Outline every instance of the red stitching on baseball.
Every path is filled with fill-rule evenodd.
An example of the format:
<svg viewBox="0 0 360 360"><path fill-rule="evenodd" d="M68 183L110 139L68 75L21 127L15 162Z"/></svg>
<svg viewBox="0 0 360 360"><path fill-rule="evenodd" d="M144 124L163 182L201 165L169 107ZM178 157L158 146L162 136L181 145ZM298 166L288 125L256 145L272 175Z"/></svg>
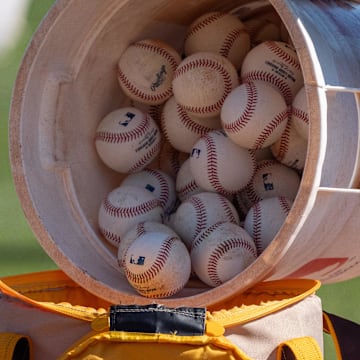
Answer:
<svg viewBox="0 0 360 360"><path fill-rule="evenodd" d="M176 110L182 124L188 129L192 132L200 136L205 134L211 130L213 130L212 129L204 125L197 123L193 120L190 117L183 107L178 104L176 104Z"/></svg>
<svg viewBox="0 0 360 360"><path fill-rule="evenodd" d="M284 159L289 149L290 137L291 123L292 122L288 121L287 125L279 140L280 142L278 151L276 155L275 156L278 161L282 162Z"/></svg>
<svg viewBox="0 0 360 360"><path fill-rule="evenodd" d="M219 73L223 79L224 89L221 97L218 101L213 104L205 106L201 106L181 105L185 110L195 114L206 114L215 112L221 109L221 107L227 95L232 91L233 85L230 75L223 65L218 62L211 59L193 59L193 60L179 65L174 74L174 81L187 72L197 68L202 67L209 68Z"/></svg>
<svg viewBox="0 0 360 360"><path fill-rule="evenodd" d="M268 41L265 43L269 50L271 51L276 54L276 55L287 63L294 67L296 70L301 71L300 63L299 62L297 57L294 57L289 54L281 47L274 41Z"/></svg>
<svg viewBox="0 0 360 360"><path fill-rule="evenodd" d="M148 130L150 126L150 119L149 115L145 114L144 115L139 125L135 128L129 131L123 132L118 132L118 133L106 131L100 131L96 132L95 141L103 141L109 143L117 143L130 142L135 140L145 135Z"/></svg>
<svg viewBox="0 0 360 360"><path fill-rule="evenodd" d="M163 174L162 174L158 171L151 169L147 169L143 170L145 171L155 177L155 178L159 183L159 187L160 191L159 198L163 208L165 208L170 195L170 191L168 182L165 179Z"/></svg>
<svg viewBox="0 0 360 360"><path fill-rule="evenodd" d="M230 205L230 202L223 196L219 194L217 194L218 197L221 203L222 207L229 222L236 224L238 224L238 222L233 210Z"/></svg>
<svg viewBox="0 0 360 360"><path fill-rule="evenodd" d="M197 219L196 223L196 227L195 227L193 239L206 227L207 221L206 208L202 200L195 196L192 196L192 197L185 201L186 202L190 203L194 208L195 212L195 218Z"/></svg>
<svg viewBox="0 0 360 360"><path fill-rule="evenodd" d="M220 226L221 226L223 222L218 222L214 224L205 229L196 238L192 243L191 246L191 250L192 250L198 246L215 230Z"/></svg>
<svg viewBox="0 0 360 360"><path fill-rule="evenodd" d="M253 232L252 236L257 250L257 254L260 255L262 251L261 238L261 208L260 203L255 203L257 204L254 204L252 209L253 213Z"/></svg>
<svg viewBox="0 0 360 360"><path fill-rule="evenodd" d="M124 207L118 206L113 205L107 196L103 202L103 207L106 213L113 217L120 218L125 218L132 217L145 214L150 211L158 207L162 207L159 199L152 199L135 206L128 206Z"/></svg>
<svg viewBox="0 0 360 360"><path fill-rule="evenodd" d="M229 123L223 123L223 127L226 131L231 132L238 132L247 125L253 116L256 106L258 102L258 94L256 86L253 82L249 82L244 84L246 89L247 97L246 105L243 110L239 117L233 121Z"/></svg>
<svg viewBox="0 0 360 360"><path fill-rule="evenodd" d="M292 107L292 115L297 118L304 122L304 123L308 125L309 124L309 120L308 113L298 108L294 107Z"/></svg>
<svg viewBox="0 0 360 360"><path fill-rule="evenodd" d="M282 210L285 214L288 214L291 208L291 207L286 197L282 196L278 196L279 200L280 206Z"/></svg>
<svg viewBox="0 0 360 360"><path fill-rule="evenodd" d="M227 14L225 13L221 13L217 12L203 19L192 26L190 27L186 35L185 36L185 42L187 41L190 36L194 35L199 31L205 28L213 22L214 22L222 18Z"/></svg>
<svg viewBox="0 0 360 360"><path fill-rule="evenodd" d="M224 42L219 51L220 54L225 57L229 57L229 52L231 51L232 47L237 39L240 37L240 34L245 33L247 34L248 32L243 28L239 28L233 30L228 34L224 40Z"/></svg>
<svg viewBox="0 0 360 360"><path fill-rule="evenodd" d="M216 145L211 136L204 136L203 139L205 143L206 147L207 155L207 172L209 181L212 187L215 191L220 193L223 194L227 194L227 193L223 188L220 182L218 175L217 152Z"/></svg>
<svg viewBox="0 0 360 360"><path fill-rule="evenodd" d="M102 227L99 227L100 232L101 232L106 239L112 242L119 244L121 240L120 236L107 230Z"/></svg>
<svg viewBox="0 0 360 360"><path fill-rule="evenodd" d="M199 188L195 181L194 180L190 180L192 181L188 182L183 186L179 188L178 188L177 192L181 198L187 198L191 193L195 191Z"/></svg>
<svg viewBox="0 0 360 360"><path fill-rule="evenodd" d="M145 284L152 280L161 272L165 265L168 260L173 244L177 241L179 241L178 238L170 236L164 240L152 265L148 269L143 272L138 274L131 272L127 266L126 270L126 274L129 281L135 284Z"/></svg>
<svg viewBox="0 0 360 360"><path fill-rule="evenodd" d="M138 171L142 169L152 160L160 150L161 146L161 142L159 140L150 150L146 152L142 158L140 159L130 168L129 173L137 172Z"/></svg>
<svg viewBox="0 0 360 360"><path fill-rule="evenodd" d="M270 74L266 72L259 70L255 70L242 74L242 78L244 82L257 80L261 80L269 83L275 86L281 93L283 95L286 102L288 104L292 102L293 96L292 92L288 84L283 80L274 74Z"/></svg>
<svg viewBox="0 0 360 360"><path fill-rule="evenodd" d="M250 253L255 259L257 255L253 246L249 242L244 239L240 238L230 238L219 244L213 251L208 261L207 271L210 279L216 287L217 286L223 283L220 278L217 271L218 261L225 255L226 255L229 250L236 248L242 248Z"/></svg>
<svg viewBox="0 0 360 360"><path fill-rule="evenodd" d="M283 122L288 120L288 112L286 108L285 110L275 116L269 124L265 127L256 140L253 146L254 149L258 149L262 148L264 143L278 126L282 124Z"/></svg>

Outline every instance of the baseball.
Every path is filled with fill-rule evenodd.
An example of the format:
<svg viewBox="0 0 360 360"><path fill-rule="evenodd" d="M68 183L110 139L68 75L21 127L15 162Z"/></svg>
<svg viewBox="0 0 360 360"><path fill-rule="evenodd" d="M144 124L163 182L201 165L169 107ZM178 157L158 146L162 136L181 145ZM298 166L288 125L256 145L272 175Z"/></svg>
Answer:
<svg viewBox="0 0 360 360"><path fill-rule="evenodd" d="M281 196L279 197L273 197L262 200L252 206L246 216L244 223L244 228L254 240L257 250L258 257L266 248L275 237L282 226L291 208L293 201Z"/></svg>
<svg viewBox="0 0 360 360"><path fill-rule="evenodd" d="M165 213L168 213L172 211L176 203L177 198L175 182L174 178L162 171L157 169L145 169L139 172L127 175L120 184L125 185L129 185L138 186L152 193L155 197L159 199L163 208Z"/></svg>
<svg viewBox="0 0 360 360"><path fill-rule="evenodd" d="M240 191L249 183L255 171L256 165L255 157L251 151L241 147L236 144L222 131L212 131L201 137L195 144L190 155L190 163L191 171L197 184L204 189L208 191L214 191L223 194L234 194Z"/></svg>
<svg viewBox="0 0 360 360"><path fill-rule="evenodd" d="M258 163L254 176L248 186L244 190L253 203L255 203L266 198L280 196L286 197L291 200L294 200L299 190L301 179L297 171L280 163L276 160L265 160Z"/></svg>
<svg viewBox="0 0 360 360"><path fill-rule="evenodd" d="M164 212L160 200L148 191L137 186L121 185L110 192L104 199L101 204L98 215L98 220L99 230L107 241L117 248L122 238L131 227L142 221L150 221L163 222Z"/></svg>
<svg viewBox="0 0 360 360"><path fill-rule="evenodd" d="M233 64L227 59L219 54L208 52L199 52L188 56L181 62L174 73L173 86L173 93L177 101L187 112L199 117L210 117L219 115L221 110L222 105L226 97L239 83L237 72Z"/></svg>
<svg viewBox="0 0 360 360"><path fill-rule="evenodd" d="M192 196L180 204L175 213L172 219L172 228L177 233L187 246L190 249L192 242L201 231L219 221L230 222L237 224L239 224L239 218L236 210L233 204L225 197L220 194L211 192L204 192Z"/></svg>
<svg viewBox="0 0 360 360"><path fill-rule="evenodd" d="M302 171L305 165L307 153L307 147L308 143L305 139L301 137L295 129L293 123L293 121L290 117L287 125L283 133L279 139L275 143L271 145L271 149L272 153L277 160L285 165L298 170Z"/></svg>
<svg viewBox="0 0 360 360"><path fill-rule="evenodd" d="M177 103L175 98L173 95L164 105L161 117L161 129L165 138L171 143L174 148L182 152L189 153L191 150L195 142L204 134L214 129L221 129L220 117L198 118L190 114Z"/></svg>
<svg viewBox="0 0 360 360"><path fill-rule="evenodd" d="M156 158L160 151L161 145L161 136L160 129L152 118L147 114L133 107L124 107L113 111L104 117L101 121L96 130L95 139L95 144L97 152L102 161L109 167L114 170L121 173L132 173L142 170Z"/></svg>
<svg viewBox="0 0 360 360"><path fill-rule="evenodd" d="M189 253L186 247L178 237L162 232L146 232L133 241L126 251L125 256L125 274L128 281L141 295L151 298L164 298L174 295L184 288L189 279L191 272L191 262Z"/></svg>
<svg viewBox="0 0 360 360"><path fill-rule="evenodd" d="M294 98L297 93L304 84L302 72L299 60L295 48L285 42L277 41L265 41L251 49L246 55L241 68L241 78L243 82L258 80L264 81L270 84L280 91L286 102L290 106Z"/></svg>
<svg viewBox="0 0 360 360"><path fill-rule="evenodd" d="M118 247L117 258L120 272L124 274L125 272L125 255L126 251L135 239L139 237L147 232L159 232L169 234L167 235L177 236L177 234L168 226L164 224L158 222L150 221L142 221L138 223L128 231L126 233L122 238L120 243Z"/></svg>
<svg viewBox="0 0 360 360"><path fill-rule="evenodd" d="M182 165L180 168L176 178L176 190L178 198L182 202L186 200L192 196L200 193L206 191L198 186L191 172L190 165L190 158L188 158Z"/></svg>
<svg viewBox="0 0 360 360"><path fill-rule="evenodd" d="M185 55L188 56L197 52L212 52L217 53L227 58L232 62L236 69L240 69L243 60L245 56L250 49L250 37L243 23L237 16L224 12L210 12L202 15L190 24L185 35L184 48Z"/></svg>
<svg viewBox="0 0 360 360"><path fill-rule="evenodd" d="M172 82L174 73L181 60L180 56L176 50L166 43L162 41L154 39L145 39L136 42L127 47L121 56L118 62L118 80L121 88L128 97L134 100L147 104L157 105L166 101L172 94Z"/></svg>
<svg viewBox="0 0 360 360"><path fill-rule="evenodd" d="M306 140L308 140L309 132L309 113L308 109L307 102L305 87L302 87L296 95L292 104L291 109L291 116L293 123L295 129L300 136Z"/></svg>
<svg viewBox="0 0 360 360"><path fill-rule="evenodd" d="M193 242L190 253L191 258L192 268L199 279L209 286L214 287L218 286L229 280L247 268L257 257L257 250L254 242L250 235L240 226L229 222L220 222L215 224L204 230L199 234Z"/></svg>
<svg viewBox="0 0 360 360"><path fill-rule="evenodd" d="M285 101L283 97L274 87L262 81L250 81L237 87L227 96L222 107L221 114L221 122L224 130L231 140L240 146L250 149L257 149L267 147L279 139L285 128L288 118L288 109Z"/></svg>

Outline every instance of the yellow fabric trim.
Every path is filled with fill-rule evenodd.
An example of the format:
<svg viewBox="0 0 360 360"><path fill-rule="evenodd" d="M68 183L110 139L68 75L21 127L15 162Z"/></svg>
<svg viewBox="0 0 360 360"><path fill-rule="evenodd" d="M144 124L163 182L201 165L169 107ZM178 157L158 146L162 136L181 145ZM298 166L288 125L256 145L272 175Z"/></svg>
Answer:
<svg viewBox="0 0 360 360"><path fill-rule="evenodd" d="M277 360L287 359L289 357L283 357L283 353L287 347L289 348L294 356L294 360L323 360L323 356L320 348L316 341L311 337L302 337L300 338L292 339L281 344L279 346L277 350Z"/></svg>
<svg viewBox="0 0 360 360"><path fill-rule="evenodd" d="M256 285L250 289L228 301L221 303L217 307L221 309L216 309L212 312L207 312L207 316L208 320L212 320L217 322L226 328L252 321L285 308L302 300L310 295L315 293L320 287L321 283L315 280L299 279L287 280L283 280L264 282Z"/></svg>
<svg viewBox="0 0 360 360"><path fill-rule="evenodd" d="M327 314L323 312L323 324L324 332L328 333L331 337L333 341L337 357L338 360L342 360L342 356L339 342L337 337L336 332L334 328L331 320Z"/></svg>
<svg viewBox="0 0 360 360"><path fill-rule="evenodd" d="M165 351L168 358L172 359L178 350L174 345L188 345L189 350L197 352L198 356L193 358L211 358L204 355L207 350L206 346L212 346L224 353L224 359L233 360L252 360L236 346L229 341L225 337L195 336L180 336L164 334L130 333L126 332L104 332L83 339L72 348L62 355L58 360L83 359L90 355L94 356L98 353L101 353L104 359L112 359L111 354L118 354L115 348L119 349L119 346L126 346L126 351L134 354L141 354L140 358L144 358L144 344L152 344L151 353L146 353L146 359L158 359L164 357L158 357L157 348L153 345L161 344L161 352ZM183 355L187 352L182 347Z"/></svg>
<svg viewBox="0 0 360 360"><path fill-rule="evenodd" d="M13 358L15 349L21 340L26 340L29 347L29 358L25 359L24 357L24 360L30 359L29 360L33 359L32 354L32 344L30 338L26 336L18 334L12 333L0 333L0 359L3 360L12 360Z"/></svg>
<svg viewBox="0 0 360 360"><path fill-rule="evenodd" d="M0 289L3 293L29 304L42 309L53 312L60 313L66 316L86 321L92 321L99 316L107 313L110 303L103 300L86 291L68 277L60 270L52 270L7 277L0 280ZM94 306L101 306L95 309Z"/></svg>

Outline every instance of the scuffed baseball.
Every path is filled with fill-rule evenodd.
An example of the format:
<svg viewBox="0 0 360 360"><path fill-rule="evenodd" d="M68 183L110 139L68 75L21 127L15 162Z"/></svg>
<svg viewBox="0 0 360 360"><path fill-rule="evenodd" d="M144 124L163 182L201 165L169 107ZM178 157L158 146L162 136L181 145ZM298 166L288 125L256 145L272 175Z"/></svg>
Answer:
<svg viewBox="0 0 360 360"><path fill-rule="evenodd" d="M136 239L147 232L158 232L165 233L172 236L177 236L177 234L168 226L162 223L151 221L142 221L138 223L128 231L126 233L122 238L119 244L117 254L117 260L120 272L125 274L125 255L128 248L132 243Z"/></svg>
<svg viewBox="0 0 360 360"><path fill-rule="evenodd" d="M133 174L131 174L126 176L121 183L123 185L127 185L138 186L152 193L155 197L159 199L163 208L165 213L169 213L173 210L177 200L176 187L174 178L162 171L157 169L145 169L141 171Z"/></svg>
<svg viewBox="0 0 360 360"><path fill-rule="evenodd" d="M131 173L141 171L157 157L161 148L161 133L159 128L151 116L133 107L122 107L111 112L102 119L96 130L95 139L95 144L97 152L102 161L110 168L121 173Z"/></svg>
<svg viewBox="0 0 360 360"><path fill-rule="evenodd" d="M264 81L270 84L280 91L288 105L292 104L293 99L304 83L301 66L295 48L287 43L280 41L265 41L251 49L247 54L243 62L241 70L241 78L243 82L258 80Z"/></svg>
<svg viewBox="0 0 360 360"><path fill-rule="evenodd" d="M305 87L302 87L296 95L292 104L291 109L291 116L293 123L295 129L300 136L306 140L308 140L309 134L309 113L306 95Z"/></svg>
<svg viewBox="0 0 360 360"><path fill-rule="evenodd" d="M197 52L215 52L227 58L232 62L236 69L240 69L243 60L245 56L250 49L250 37L244 24L237 16L224 12L215 11L203 14L192 22L188 28L185 36L184 47L185 56L188 56Z"/></svg>
<svg viewBox="0 0 360 360"><path fill-rule="evenodd" d="M250 235L241 227L233 223L225 222L221 222L215 224L204 230L193 241L190 253L193 270L200 280L211 287L215 287L224 283L243 271L257 259L257 250L254 242Z"/></svg>
<svg viewBox="0 0 360 360"><path fill-rule="evenodd" d="M257 250L258 256L267 248L281 228L287 217L291 209L293 202L285 197L279 196L281 197L273 197L262 200L252 206L246 216L244 223L244 228L254 240Z"/></svg>
<svg viewBox="0 0 360 360"><path fill-rule="evenodd" d="M187 112L199 117L210 117L219 115L221 110L222 105L226 97L239 83L237 71L232 63L227 59L219 54L208 52L199 52L188 56L180 63L175 72L173 82L173 93L177 101Z"/></svg>
<svg viewBox="0 0 360 360"><path fill-rule="evenodd" d="M250 181L255 171L256 163L253 153L249 150L239 146L232 141L223 131L212 131L201 137L195 144L190 155L190 168L197 184L204 189L208 191L214 191L223 194L234 194L242 190Z"/></svg>
<svg viewBox="0 0 360 360"><path fill-rule="evenodd" d="M214 129L221 129L221 124L219 116L213 117L199 118L190 114L177 103L175 98L173 95L164 105L161 117L161 129L164 136L174 148L182 152L189 153L191 150L194 144L201 136Z"/></svg>
<svg viewBox="0 0 360 360"><path fill-rule="evenodd" d="M147 232L134 240L128 248L125 254L125 274L127 279L137 292L146 297L151 298L166 298L174 295L183 289L188 281L191 273L191 262L189 253L186 247L179 237L160 232Z"/></svg>
<svg viewBox="0 0 360 360"><path fill-rule="evenodd" d="M234 206L227 198L220 194L211 192L204 192L192 196L180 204L173 216L171 224L173 229L181 238L190 250L192 242L201 231L217 222L231 222L239 225L239 216Z"/></svg>
<svg viewBox="0 0 360 360"><path fill-rule="evenodd" d="M280 162L285 165L298 170L302 171L304 168L306 160L308 145L308 141L301 137L295 129L293 122L290 117L285 129L279 140L278 139L275 143L271 145L271 150L274 157Z"/></svg>
<svg viewBox="0 0 360 360"><path fill-rule="evenodd" d="M104 199L101 204L98 214L98 223L100 232L109 243L118 248L122 238L131 227L142 221L148 221L163 222L164 212L160 200L148 191L140 187L127 185L121 185L110 192Z"/></svg>
<svg viewBox="0 0 360 360"><path fill-rule="evenodd" d="M128 46L122 54L118 62L118 80L121 88L127 96L136 101L148 104L156 105L165 102L172 94L172 82L174 73L182 58L175 49L168 44L158 39L145 39L136 42Z"/></svg>
<svg viewBox="0 0 360 360"><path fill-rule="evenodd" d="M261 81L249 81L239 86L232 90L225 100L221 112L221 122L224 130L231 140L240 146L250 149L259 149L269 146L279 139L286 126L289 117L287 105L282 95L271 85Z"/></svg>

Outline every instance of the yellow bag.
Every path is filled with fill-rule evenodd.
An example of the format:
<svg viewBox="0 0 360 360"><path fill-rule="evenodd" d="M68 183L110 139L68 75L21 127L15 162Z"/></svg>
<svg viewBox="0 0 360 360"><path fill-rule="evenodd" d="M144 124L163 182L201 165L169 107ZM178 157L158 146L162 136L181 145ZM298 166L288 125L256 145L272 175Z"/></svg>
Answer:
<svg viewBox="0 0 360 360"><path fill-rule="evenodd" d="M0 281L0 359L60 359L92 360L133 359L178 359L185 360L204 359L269 360L322 359L322 312L320 299L315 294L321 283L311 280L286 280L261 283L240 295L211 309L182 307L168 308L155 303L147 306L127 305L112 305L88 292L72 281L61 270L8 277Z"/></svg>

